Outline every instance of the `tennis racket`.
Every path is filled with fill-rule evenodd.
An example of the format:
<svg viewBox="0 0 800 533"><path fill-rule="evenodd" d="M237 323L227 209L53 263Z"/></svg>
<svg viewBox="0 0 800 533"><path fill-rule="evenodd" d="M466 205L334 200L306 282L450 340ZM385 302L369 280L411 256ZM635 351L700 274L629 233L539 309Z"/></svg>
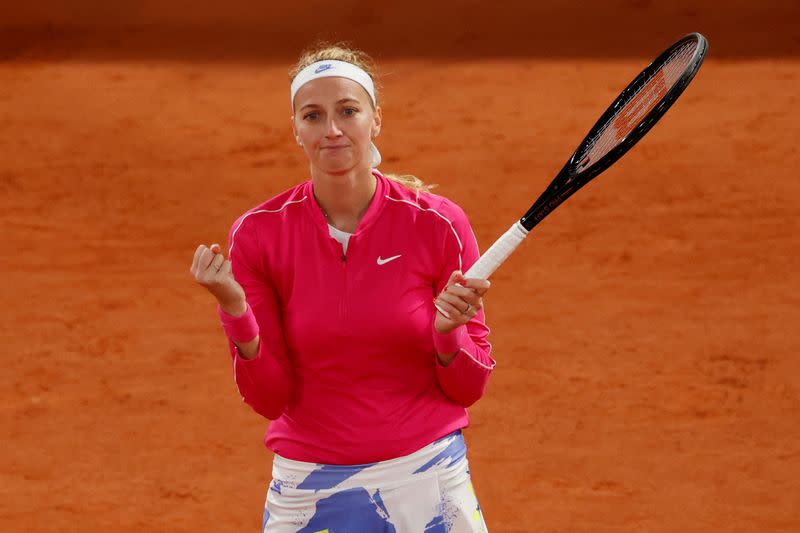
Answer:
<svg viewBox="0 0 800 533"><path fill-rule="evenodd" d="M613 102L592 128L559 173L531 207L511 228L494 243L464 275L468 278L487 279L511 254L522 242L531 230L548 215L578 190L613 164L637 143L653 126L675 102L699 70L707 50L707 40L700 33L691 33L678 41L662 53L635 78Z"/></svg>

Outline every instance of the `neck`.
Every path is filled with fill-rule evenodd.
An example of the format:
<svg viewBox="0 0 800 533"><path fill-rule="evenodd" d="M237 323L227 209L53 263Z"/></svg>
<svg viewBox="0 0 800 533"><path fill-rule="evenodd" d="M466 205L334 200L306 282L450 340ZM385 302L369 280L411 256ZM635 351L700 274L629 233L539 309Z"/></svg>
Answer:
<svg viewBox="0 0 800 533"><path fill-rule="evenodd" d="M340 230L350 233L354 233L359 223L369 206L376 189L376 179L368 168L366 171L352 171L341 174L312 173L312 180L314 188L314 194L326 217L328 223Z"/></svg>

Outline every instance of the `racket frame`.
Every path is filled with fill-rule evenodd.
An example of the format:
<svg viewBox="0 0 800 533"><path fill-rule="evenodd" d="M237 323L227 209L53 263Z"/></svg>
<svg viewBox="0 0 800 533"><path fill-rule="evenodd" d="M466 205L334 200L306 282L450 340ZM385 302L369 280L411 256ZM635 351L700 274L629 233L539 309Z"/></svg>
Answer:
<svg viewBox="0 0 800 533"><path fill-rule="evenodd" d="M707 40L699 33L695 32L687 35L676 42L659 55L632 80L600 117L570 158L529 210L502 235L478 260L466 273L464 277L487 279L513 252L537 224L578 190L613 164L637 143L655 124L675 102L695 76L705 57L708 46ZM695 40L697 44L691 59L681 75L661 99L620 142L596 162L583 170L578 170L583 159L599 135L624 106L675 51L691 40Z"/></svg>
<svg viewBox="0 0 800 533"><path fill-rule="evenodd" d="M520 220L523 227L529 231L551 212L580 188L612 165L637 143L655 124L675 102L695 76L705 56L708 47L706 38L695 31L685 36L664 51L637 75L611 104L593 126L570 158L549 185ZM654 108L634 127L628 135L598 161L582 171L576 171L594 141L625 104L629 101L647 80L654 75L674 52L691 40L697 41L697 45L689 64L682 74Z"/></svg>

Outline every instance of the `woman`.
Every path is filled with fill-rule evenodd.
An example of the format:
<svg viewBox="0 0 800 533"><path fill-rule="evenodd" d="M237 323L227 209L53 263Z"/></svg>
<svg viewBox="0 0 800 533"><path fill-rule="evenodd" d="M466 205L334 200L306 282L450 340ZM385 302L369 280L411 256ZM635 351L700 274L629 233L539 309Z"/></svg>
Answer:
<svg viewBox="0 0 800 533"><path fill-rule="evenodd" d="M432 194L414 177L388 177L376 169L381 157L372 140L380 134L382 116L377 101L372 63L364 53L333 45L306 53L291 74L292 129L310 164L311 179L242 214L230 228L228 260L217 245L197 247L190 272L218 299L218 312L229 340L235 381L244 401L271 421L264 444L274 452L273 475L265 506L263 525L266 532L485 532L485 525L471 484L461 429L469 424L466 408L482 396L493 367L482 308L489 281L463 278L462 272L478 259L478 246L463 210L448 200Z"/></svg>

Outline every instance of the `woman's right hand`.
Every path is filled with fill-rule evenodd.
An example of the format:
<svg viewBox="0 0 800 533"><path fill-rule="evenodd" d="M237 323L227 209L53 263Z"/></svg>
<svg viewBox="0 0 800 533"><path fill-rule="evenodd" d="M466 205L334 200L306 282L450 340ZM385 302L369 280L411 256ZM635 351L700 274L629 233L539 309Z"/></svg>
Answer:
<svg viewBox="0 0 800 533"><path fill-rule="evenodd" d="M245 292L239 283L235 280L231 271L231 262L224 257L218 244L213 244L209 247L201 243L196 250L190 270L196 282L205 287L211 294L215 296L224 311L234 316L243 315L246 311L246 305Z"/></svg>

